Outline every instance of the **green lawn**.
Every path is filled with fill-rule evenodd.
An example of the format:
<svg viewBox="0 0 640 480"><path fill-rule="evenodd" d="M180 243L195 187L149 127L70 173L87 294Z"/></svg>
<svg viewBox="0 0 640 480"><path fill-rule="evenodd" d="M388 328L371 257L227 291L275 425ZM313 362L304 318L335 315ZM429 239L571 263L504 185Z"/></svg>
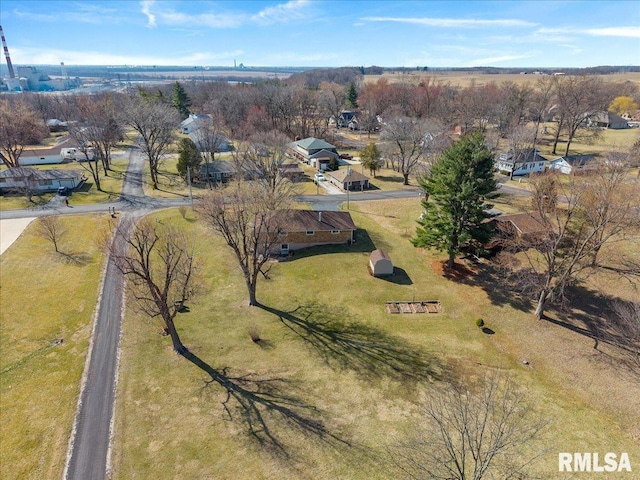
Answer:
<svg viewBox="0 0 640 480"><path fill-rule="evenodd" d="M35 234L39 220L33 221L20 238L0 258L0 446L0 479L32 479L61 478L70 434L78 400L80 379L84 366L104 261L96 246L97 234L105 224L106 216L68 216L60 219L67 233L60 243L61 253L55 253L52 244Z"/></svg>
<svg viewBox="0 0 640 480"><path fill-rule="evenodd" d="M627 451L632 458L640 458L640 448L634 438L640 416L637 403L640 387L617 372L606 357L594 354L592 341L558 325L537 321L513 299L495 292L506 287L482 274L463 282L445 279L433 265L443 257L412 248L408 242L421 209L416 199L386 202L353 203L351 212L359 229L355 246L317 249L295 254L290 261L274 265L268 281L261 278L257 296L265 308L248 308L242 279L228 250L188 215L185 221L175 212L162 212L162 222L173 222L196 234L202 270L202 295L178 319L179 331L193 356L190 361L172 353L169 339L160 335L161 324L129 311L125 320L115 435L114 478L279 478L348 479L398 477L386 452L391 441L421 422L417 409L420 399L445 378L473 377L496 369L513 375L551 425L544 441L547 450L536 467L543 478L557 478L558 452ZM440 300L444 312L433 315L389 315L384 310L385 300ZM367 272L368 254L374 247L387 249L398 270L390 280L372 278ZM481 315L495 334L485 335L474 324ZM258 344L251 340L251 331L262 339Z"/></svg>

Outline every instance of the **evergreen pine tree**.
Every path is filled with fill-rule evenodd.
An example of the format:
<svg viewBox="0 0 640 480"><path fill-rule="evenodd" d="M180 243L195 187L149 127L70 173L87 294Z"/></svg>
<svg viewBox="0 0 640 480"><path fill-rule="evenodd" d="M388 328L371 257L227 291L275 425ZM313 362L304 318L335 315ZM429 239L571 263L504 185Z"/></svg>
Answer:
<svg viewBox="0 0 640 480"><path fill-rule="evenodd" d="M191 100L182 86L177 80L172 89L172 101L174 106L178 111L183 119L187 118L190 113L189 107L191 106Z"/></svg>
<svg viewBox="0 0 640 480"><path fill-rule="evenodd" d="M415 247L434 248L439 251L446 251L448 255L448 266L452 267L456 256L462 247L483 244L490 238L490 228L484 220L492 216L486 212L493 206L485 201L496 197L497 184L493 174L493 155L485 146L482 135L478 132L463 137L444 151L432 167L430 173L418 181L425 192L426 199L421 202L425 212L419 221L415 237L410 239Z"/></svg>

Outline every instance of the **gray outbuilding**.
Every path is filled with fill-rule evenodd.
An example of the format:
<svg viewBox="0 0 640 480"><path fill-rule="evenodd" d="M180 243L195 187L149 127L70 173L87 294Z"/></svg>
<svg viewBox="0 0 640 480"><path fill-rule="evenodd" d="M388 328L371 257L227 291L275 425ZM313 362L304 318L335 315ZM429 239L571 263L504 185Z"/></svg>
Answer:
<svg viewBox="0 0 640 480"><path fill-rule="evenodd" d="M369 267L370 271L373 276L384 276L393 275L394 271L394 267L392 262L390 258L386 252L380 249L376 249L371 253L369 263Z"/></svg>

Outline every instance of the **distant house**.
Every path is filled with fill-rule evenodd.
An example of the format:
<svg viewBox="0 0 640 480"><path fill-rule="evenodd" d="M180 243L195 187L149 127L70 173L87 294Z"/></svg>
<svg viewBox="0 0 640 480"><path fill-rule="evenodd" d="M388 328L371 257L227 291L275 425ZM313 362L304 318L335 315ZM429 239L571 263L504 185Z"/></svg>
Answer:
<svg viewBox="0 0 640 480"><path fill-rule="evenodd" d="M339 157L336 147L323 140L312 137L308 137L288 144L288 154L300 161L310 165L321 171L325 171L332 159L338 159Z"/></svg>
<svg viewBox="0 0 640 480"><path fill-rule="evenodd" d="M78 150L78 147L71 136L67 135L59 139L56 145L51 147L33 148L28 147L24 149L19 159L20 166L40 165L51 164L58 164L62 163L66 160L74 160L69 155L69 150Z"/></svg>
<svg viewBox="0 0 640 480"><path fill-rule="evenodd" d="M227 152L232 150L231 143L225 135L221 133L212 132L206 129L198 128L188 133L189 137L194 143L200 152L211 152L215 153L220 152Z"/></svg>
<svg viewBox="0 0 640 480"><path fill-rule="evenodd" d="M353 111L342 111L338 117L337 122L337 127L347 127L351 129L357 129L351 125L356 125L358 122L357 116L359 112Z"/></svg>
<svg viewBox="0 0 640 480"><path fill-rule="evenodd" d="M304 172L297 160L292 162L284 162L280 165L279 170L280 175L289 179L292 181L298 181L304 176Z"/></svg>
<svg viewBox="0 0 640 480"><path fill-rule="evenodd" d="M202 164L199 169L194 175L194 181L222 183L226 183L232 179L236 175L237 171L235 164L232 162L215 160L204 164Z"/></svg>
<svg viewBox="0 0 640 480"><path fill-rule="evenodd" d="M349 168L343 168L339 170L325 172L327 179L332 183L344 190L361 190L370 188L369 179L368 177L348 167Z"/></svg>
<svg viewBox="0 0 640 480"><path fill-rule="evenodd" d="M597 128L620 129L625 129L629 128L627 120L612 112L601 111L587 116L585 120L588 127Z"/></svg>
<svg viewBox="0 0 640 480"><path fill-rule="evenodd" d="M328 245L351 244L354 239L355 225L349 212L337 211L319 211L290 209L278 212L280 228L278 235L278 240L273 253L287 255L292 251L319 245Z"/></svg>
<svg viewBox="0 0 640 480"><path fill-rule="evenodd" d="M4 192L9 191L20 191L24 190L35 191L56 191L61 187L73 189L83 184L87 180L82 170L53 169L49 170L39 170L34 168L24 167L16 167L7 169L0 171L0 191Z"/></svg>
<svg viewBox="0 0 640 480"><path fill-rule="evenodd" d="M547 160L542 157L537 149L530 148L521 150L505 152L501 153L496 160L495 165L497 170L515 176L525 175L533 173L544 172Z"/></svg>
<svg viewBox="0 0 640 480"><path fill-rule="evenodd" d="M549 162L549 169L553 171L558 171L564 174L574 174L580 172L584 172L595 169L596 167L593 155L572 155L568 156L562 156Z"/></svg>
<svg viewBox="0 0 640 480"><path fill-rule="evenodd" d="M190 114L189 117L184 120L180 123L180 127L181 133L185 134L189 134L193 132L202 127L211 126L213 122L212 116L208 114Z"/></svg>

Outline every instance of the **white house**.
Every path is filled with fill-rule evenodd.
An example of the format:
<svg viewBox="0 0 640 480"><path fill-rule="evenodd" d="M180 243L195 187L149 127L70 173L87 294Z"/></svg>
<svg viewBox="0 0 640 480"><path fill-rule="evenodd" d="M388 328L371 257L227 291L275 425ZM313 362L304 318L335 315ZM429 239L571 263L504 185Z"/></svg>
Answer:
<svg viewBox="0 0 640 480"><path fill-rule="evenodd" d="M547 160L542 157L537 149L532 148L523 150L504 152L499 155L495 163L497 170L515 176L525 175L533 173L544 172Z"/></svg>
<svg viewBox="0 0 640 480"><path fill-rule="evenodd" d="M34 148L25 147L19 159L20 166L40 165L51 164L58 164L62 163L66 160L79 160L84 159L84 155L80 153L77 146L71 137L67 135L61 138L56 145L52 147ZM90 160L93 156L90 153ZM76 152L78 154L76 159Z"/></svg>
<svg viewBox="0 0 640 480"><path fill-rule="evenodd" d="M82 170L55 169L47 170L40 170L33 168L21 167L7 169L0 171L0 191L20 191L24 190L35 191L56 191L61 187L73 189L83 184L87 180Z"/></svg>
<svg viewBox="0 0 640 480"><path fill-rule="evenodd" d="M181 133L185 134L189 134L202 127L209 126L213 125L213 120L211 115L207 114L190 114L188 118L184 120L180 123L180 127Z"/></svg>
<svg viewBox="0 0 640 480"><path fill-rule="evenodd" d="M564 174L568 174L587 171L585 170L590 170L596 167L593 155L571 155L569 156L564 156L550 161L549 168L554 171L558 171Z"/></svg>

